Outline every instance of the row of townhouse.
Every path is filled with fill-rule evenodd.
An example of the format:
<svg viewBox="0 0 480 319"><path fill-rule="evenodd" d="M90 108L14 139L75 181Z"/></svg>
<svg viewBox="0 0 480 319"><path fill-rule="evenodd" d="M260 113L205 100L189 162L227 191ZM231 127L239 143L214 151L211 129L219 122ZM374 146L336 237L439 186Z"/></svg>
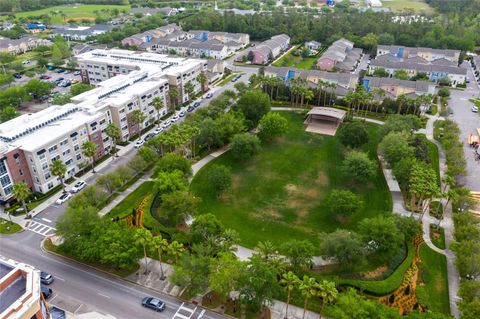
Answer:
<svg viewBox="0 0 480 319"><path fill-rule="evenodd" d="M78 41L86 41L88 38L97 36L105 33L112 30L115 27L111 25L95 25L89 26L67 25L50 25L48 29L53 29L49 36L51 38L55 38L56 36L60 36L67 40Z"/></svg>
<svg viewBox="0 0 480 319"><path fill-rule="evenodd" d="M280 34L271 37L270 39L263 42L249 49L238 55L235 59L235 61L242 62L246 59L250 61L253 64L261 65L266 64L272 61L279 56L289 48L290 42L290 37L285 34Z"/></svg>
<svg viewBox="0 0 480 319"><path fill-rule="evenodd" d="M286 67L280 67L268 66L264 68L264 76L269 77L276 77L282 79L287 85L294 79L302 78L307 80L307 84L311 87L323 87L323 89L334 94L339 97L343 97L350 91L355 89L359 79L358 75L347 73L336 73L317 70L305 70ZM323 82L327 82L335 85L331 87L328 87L321 84Z"/></svg>
<svg viewBox="0 0 480 319"><path fill-rule="evenodd" d="M399 95L404 95L410 98L415 98L421 95L435 94L435 83L424 81L416 81L402 80L391 78L371 77L367 76L363 78L362 83L368 92L374 92L377 99L381 99L385 98L396 99ZM377 90L382 89L385 94L380 94Z"/></svg>
<svg viewBox="0 0 480 319"><path fill-rule="evenodd" d="M46 39L42 39L28 36L25 36L18 39L14 39L4 38L0 37L0 52L4 52L17 55L17 54L21 54L32 50L41 45L51 46L52 42Z"/></svg>
<svg viewBox="0 0 480 319"><path fill-rule="evenodd" d="M471 64L472 66L475 79L472 80L477 80L480 84L480 57L479 55L472 57Z"/></svg>
<svg viewBox="0 0 480 319"><path fill-rule="evenodd" d="M122 45L127 46L135 46L142 50L161 53L173 53L180 56L186 56L206 58L223 59L227 57L236 51L245 47L250 43L249 34L238 34L223 32L213 32L201 30L195 30L187 32L181 30L181 27L175 24L170 24L161 27L128 37L122 40Z"/></svg>
<svg viewBox="0 0 480 319"><path fill-rule="evenodd" d="M410 47L391 45L377 45L377 57L384 55L389 55L405 59L416 57L419 57L428 61L429 62L440 59L445 59L458 64L460 55L460 50L441 49L437 49L417 47Z"/></svg>
<svg viewBox="0 0 480 319"><path fill-rule="evenodd" d="M33 190L43 194L60 183L51 173L49 167L53 160L62 160L67 166L66 178L71 177L90 160L81 153L81 146L87 139L97 144L97 159L111 151L112 142L105 132L107 125L113 123L121 129L123 139L127 140L157 119L157 112L153 106L153 99L158 96L166 106L159 112L166 115L170 102L169 91L173 86L181 93L180 100L185 103L190 99L183 89L185 83L192 82L195 87L194 95L202 90L196 79L201 72L206 72L207 61L181 58L174 58L163 55L146 53L136 54L130 51L120 50L94 50L77 56L85 80L89 80L90 70L98 70L98 77L101 81L95 81L96 88L73 98L71 103L61 106L54 106L33 114L25 114L0 125L0 203L11 199L13 184L23 181ZM141 110L146 116L144 122L138 125L132 121L131 115L134 110ZM118 68L118 72L111 72Z"/></svg>
<svg viewBox="0 0 480 319"><path fill-rule="evenodd" d="M452 86L455 87L458 85L464 84L466 81L467 70L463 67L459 67L456 63L444 58L440 58L432 61L428 61L418 56L406 59L393 56L382 55L384 56L377 56L377 59L372 60L368 68L368 74L371 75L376 71L374 70L383 69L388 73L389 77L393 77L397 70L405 70L410 78L422 73L428 77L429 81L437 82L443 78L448 78L450 81Z"/></svg>
<svg viewBox="0 0 480 319"><path fill-rule="evenodd" d="M317 61L316 64L317 68L321 70L329 70L337 69L341 71L352 71L356 66L362 55L362 50L359 48L354 48L354 43L343 38L334 42L322 55Z"/></svg>

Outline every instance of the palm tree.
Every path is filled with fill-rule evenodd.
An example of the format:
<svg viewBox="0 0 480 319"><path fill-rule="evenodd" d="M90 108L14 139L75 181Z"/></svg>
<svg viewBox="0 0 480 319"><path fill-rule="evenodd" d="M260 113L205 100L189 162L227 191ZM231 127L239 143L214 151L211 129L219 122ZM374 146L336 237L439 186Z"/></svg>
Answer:
<svg viewBox="0 0 480 319"><path fill-rule="evenodd" d="M60 181L64 193L66 192L65 188L64 179L65 174L67 170L67 167L63 161L56 159L58 160L53 160L51 164L50 165L50 171L52 175L57 177Z"/></svg>
<svg viewBox="0 0 480 319"><path fill-rule="evenodd" d="M333 302L337 299L338 295L338 291L335 286L335 284L336 283L324 280L320 283L318 283L317 287L318 291L317 292L317 296L321 297L322 302L320 310L320 318L321 318L323 310L325 304L328 304Z"/></svg>
<svg viewBox="0 0 480 319"><path fill-rule="evenodd" d="M62 11L58 11L57 14L61 17L62 17L63 22L65 23L66 21L66 16L68 15L64 14L66 13Z"/></svg>
<svg viewBox="0 0 480 319"><path fill-rule="evenodd" d="M308 301L309 299L317 294L317 283L314 278L309 277L305 275L304 275L303 279L299 284L299 289L304 297L304 307L302 319L306 318L305 317L306 310L308 305Z"/></svg>
<svg viewBox="0 0 480 319"><path fill-rule="evenodd" d="M205 72L200 72L202 73L199 73L196 79L201 85L202 91L203 92L205 92L207 88L205 84L206 84L207 80L207 76L206 76Z"/></svg>
<svg viewBox="0 0 480 319"><path fill-rule="evenodd" d="M195 88L192 82L190 81L189 81L184 85L184 89L187 94L189 102L192 98L192 96L191 96L194 91Z"/></svg>
<svg viewBox="0 0 480 319"><path fill-rule="evenodd" d="M397 98L397 105L398 109L397 113L400 114L402 110L403 105L405 105L407 101L407 97L403 94L400 94Z"/></svg>
<svg viewBox="0 0 480 319"><path fill-rule="evenodd" d="M163 253L168 251L168 244L167 240L163 238L160 235L153 238L152 243L153 247L157 250L158 254L160 267L161 275L160 279L164 281L165 277L162 264L162 255Z"/></svg>
<svg viewBox="0 0 480 319"><path fill-rule="evenodd" d="M178 260L180 256L181 255L183 254L185 250L182 244L176 241L173 241L169 246L169 252L175 256L175 264L178 265Z"/></svg>
<svg viewBox="0 0 480 319"><path fill-rule="evenodd" d="M276 254L276 248L272 242L270 241L260 241L262 242L258 242L258 243L254 250L257 252L264 261L267 261Z"/></svg>
<svg viewBox="0 0 480 319"><path fill-rule="evenodd" d="M156 97L152 100L152 104L154 108L157 112L157 121L159 127L160 125L160 119L161 115L160 111L164 108L164 104L163 100L158 97Z"/></svg>
<svg viewBox="0 0 480 319"><path fill-rule="evenodd" d="M332 106L334 90L337 88L337 84L335 83L330 83L328 84L329 88L331 88L329 96L329 101L328 105L331 106Z"/></svg>
<svg viewBox="0 0 480 319"><path fill-rule="evenodd" d="M137 127L137 131L140 135L141 131L141 124L145 121L146 117L146 116L140 109L136 109L131 112L131 120Z"/></svg>
<svg viewBox="0 0 480 319"><path fill-rule="evenodd" d="M324 87L327 82L321 79L319 79L317 83L317 87L318 85L320 88L318 91L318 96L317 105L320 106L322 94L326 94Z"/></svg>
<svg viewBox="0 0 480 319"><path fill-rule="evenodd" d="M173 110L171 110L169 111L174 111L177 105L179 96L179 92L177 88L173 87L171 87L169 91L170 103L170 105L173 105Z"/></svg>
<svg viewBox="0 0 480 319"><path fill-rule="evenodd" d="M288 310L290 302L292 290L299 285L300 279L291 271L287 272L282 275L282 279L280 281L280 285L284 286L287 291L287 297L286 308L285 319L288 318Z"/></svg>
<svg viewBox="0 0 480 319"><path fill-rule="evenodd" d="M144 257L145 266L145 270L144 274L146 274L148 269L146 268L148 267L147 262L147 249L151 246L153 237L150 231L145 228L137 228L136 227L134 236L135 242L136 244L143 247Z"/></svg>
<svg viewBox="0 0 480 319"><path fill-rule="evenodd" d="M451 187L455 185L456 181L451 175L447 174L445 174L442 178L442 182L444 185L442 191L442 192L446 192L447 187Z"/></svg>
<svg viewBox="0 0 480 319"><path fill-rule="evenodd" d="M24 182L14 183L12 191L13 195L17 200L21 201L23 208L24 212L28 215L26 216L29 217L27 206L25 202L26 199L30 196L31 192L31 191L28 185Z"/></svg>
<svg viewBox="0 0 480 319"><path fill-rule="evenodd" d="M94 143L90 141L87 141L82 144L81 149L84 156L91 158L92 164L92 173L95 173L95 168L94 170L95 164L95 155L97 151L97 145Z"/></svg>
<svg viewBox="0 0 480 319"><path fill-rule="evenodd" d="M113 147L115 151L114 157L118 157L118 154L117 145L121 138L121 131L119 127L112 123L111 123L106 127L105 131L106 135L111 138L113 143Z"/></svg>
<svg viewBox="0 0 480 319"><path fill-rule="evenodd" d="M310 101L314 98L314 94L312 90L307 90L305 93L305 99L307 100L306 107L307 109L308 107L308 105Z"/></svg>

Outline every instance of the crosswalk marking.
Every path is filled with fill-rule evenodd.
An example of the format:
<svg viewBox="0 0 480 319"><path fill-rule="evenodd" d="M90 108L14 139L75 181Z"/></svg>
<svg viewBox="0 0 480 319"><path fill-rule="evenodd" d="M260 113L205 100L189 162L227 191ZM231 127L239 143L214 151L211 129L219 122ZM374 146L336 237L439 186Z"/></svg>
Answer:
<svg viewBox="0 0 480 319"><path fill-rule="evenodd" d="M56 229L50 226L31 220L27 228L29 230L40 235L45 236L53 235Z"/></svg>

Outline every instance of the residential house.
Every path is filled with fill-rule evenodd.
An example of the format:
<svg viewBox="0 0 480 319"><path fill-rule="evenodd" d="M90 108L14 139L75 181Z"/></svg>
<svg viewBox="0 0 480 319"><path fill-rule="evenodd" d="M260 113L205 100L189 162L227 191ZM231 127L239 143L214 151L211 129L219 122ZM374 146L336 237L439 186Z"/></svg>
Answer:
<svg viewBox="0 0 480 319"><path fill-rule="evenodd" d="M87 26L65 25L52 25L51 28L55 29L50 33L49 37L52 38L56 37L58 35L62 37L67 40L80 41L86 41L90 37L94 37L112 30L114 26L110 25L99 25Z"/></svg>
<svg viewBox="0 0 480 319"><path fill-rule="evenodd" d="M410 59L405 60L394 57L391 59L388 57L381 57L371 61L368 70L368 74L371 75L378 69L384 69L392 78L397 70L405 70L410 78L420 73L426 74L430 81L436 82L445 77L449 78L452 85L455 87L459 84L465 83L467 71L466 68L448 65L443 65L443 63L420 63L409 61Z"/></svg>
<svg viewBox="0 0 480 319"><path fill-rule="evenodd" d="M441 49L437 49L417 47L410 47L391 45L377 45L377 57L384 55L388 55L397 57L405 59L415 57L420 57L430 62L440 59L445 59L453 62L458 64L460 55L460 50Z"/></svg>
<svg viewBox="0 0 480 319"><path fill-rule="evenodd" d="M335 41L322 55L316 62L317 68L321 70L325 70L329 71L335 68L342 71L351 71L354 69L362 55L362 50L358 48L354 48L353 42L347 40L342 38L342 39Z"/></svg>
<svg viewBox="0 0 480 319"><path fill-rule="evenodd" d="M415 98L421 95L435 94L435 84L431 82L423 81L417 81L401 80L392 78L371 77L367 76L363 78L362 83L364 85L368 92L373 92L377 93L375 89L381 89L385 94L383 97L380 93L375 95L379 99L387 98L396 99L400 95L405 95L411 98Z"/></svg>
<svg viewBox="0 0 480 319"><path fill-rule="evenodd" d="M336 96L341 97L345 96L350 90L354 90L358 82L358 75L347 73L336 73L317 70L305 70L286 67L280 67L268 66L264 68L264 76L269 77L276 77L281 79L288 84L291 79L303 78L307 80L308 85L311 87L319 87L327 91L335 94ZM322 82L332 83L334 87L322 85Z"/></svg>
<svg viewBox="0 0 480 319"><path fill-rule="evenodd" d="M473 70L474 75L476 79L480 82L480 55L478 55L473 57L471 63Z"/></svg>
<svg viewBox="0 0 480 319"><path fill-rule="evenodd" d="M44 45L51 46L52 42L48 40L29 36L25 36L18 39L14 39L4 38L0 37L0 52L5 52L17 55L17 54L21 54L32 50L40 45Z"/></svg>
<svg viewBox="0 0 480 319"><path fill-rule="evenodd" d="M154 8L143 7L139 8L131 8L131 13L133 14L137 13L141 13L146 17L154 15L160 13L164 14L166 16L171 16L176 14L177 13L177 9L168 7L160 8Z"/></svg>
<svg viewBox="0 0 480 319"><path fill-rule="evenodd" d="M304 47L310 50L315 51L316 51L321 48L321 43L316 41L307 41L309 42L305 42Z"/></svg>
<svg viewBox="0 0 480 319"><path fill-rule="evenodd" d="M243 61L247 57L250 59L252 64L266 64L280 55L280 54L288 49L290 42L290 37L284 34L274 36L270 39L265 41L253 47L239 55L234 59L237 61Z"/></svg>

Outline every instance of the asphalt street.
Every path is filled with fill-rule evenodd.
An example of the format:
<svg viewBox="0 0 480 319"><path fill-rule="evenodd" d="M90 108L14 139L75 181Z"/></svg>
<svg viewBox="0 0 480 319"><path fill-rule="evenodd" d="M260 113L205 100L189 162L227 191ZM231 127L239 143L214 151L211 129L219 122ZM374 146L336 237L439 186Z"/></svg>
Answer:
<svg viewBox="0 0 480 319"><path fill-rule="evenodd" d="M50 273L55 277L55 282L50 286L54 292L54 296L50 299L51 303L71 312L80 313L85 310L96 311L114 316L119 319L144 318L171 318L183 302L173 297L158 293L154 291L83 265L45 252L40 249L40 242L43 236L27 231L15 234L7 236L1 235L0 255L29 264L37 268ZM146 296L152 296L157 297L166 303L166 310L160 313L141 307L141 299ZM209 311L205 314L205 318L210 319L224 318L222 316ZM202 309L198 308L192 318L196 318ZM190 304L190 308L195 307Z"/></svg>
<svg viewBox="0 0 480 319"><path fill-rule="evenodd" d="M480 115L471 111L471 107L475 105L468 99L475 98L480 98L480 93L479 86L476 82L470 65L466 61L462 66L467 67L467 76L470 80L465 90L450 90L449 107L453 110L453 114L449 117L458 124L461 131L461 141L464 146L464 151L467 162L467 174L459 180L461 184L475 191L480 191L480 162L475 161L472 148L468 145L467 141L469 134L476 134L476 129L480 127Z"/></svg>

